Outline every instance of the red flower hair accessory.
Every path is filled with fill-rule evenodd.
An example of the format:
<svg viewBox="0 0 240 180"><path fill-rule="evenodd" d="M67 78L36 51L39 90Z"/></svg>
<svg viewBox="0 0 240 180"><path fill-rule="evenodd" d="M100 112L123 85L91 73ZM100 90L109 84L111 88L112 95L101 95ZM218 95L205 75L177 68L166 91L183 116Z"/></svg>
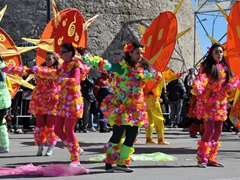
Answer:
<svg viewBox="0 0 240 180"><path fill-rule="evenodd" d="M134 45L133 47L132 43L128 43L130 44L127 44L124 46L123 53L130 52L134 50Z"/></svg>

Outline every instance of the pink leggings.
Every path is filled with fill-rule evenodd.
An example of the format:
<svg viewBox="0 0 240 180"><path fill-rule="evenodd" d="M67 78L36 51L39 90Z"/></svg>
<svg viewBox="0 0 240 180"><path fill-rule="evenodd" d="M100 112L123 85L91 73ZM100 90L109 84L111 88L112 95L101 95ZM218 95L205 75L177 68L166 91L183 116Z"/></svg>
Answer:
<svg viewBox="0 0 240 180"><path fill-rule="evenodd" d="M40 127L44 127L45 125L49 128L55 127L54 126L56 118L56 116L52 115L44 115L36 114L36 126L40 128Z"/></svg>
<svg viewBox="0 0 240 180"><path fill-rule="evenodd" d="M223 121L208 121L210 120L206 121L204 119L204 123L205 131L202 137L202 141L207 142L211 141L212 139L216 142L219 141L220 136L222 131Z"/></svg>
<svg viewBox="0 0 240 180"><path fill-rule="evenodd" d="M74 128L76 123L76 119L72 119L64 117L57 116L55 124L55 128L54 131L55 133L62 141L67 140L68 142L72 142L77 140L77 139L74 132Z"/></svg>

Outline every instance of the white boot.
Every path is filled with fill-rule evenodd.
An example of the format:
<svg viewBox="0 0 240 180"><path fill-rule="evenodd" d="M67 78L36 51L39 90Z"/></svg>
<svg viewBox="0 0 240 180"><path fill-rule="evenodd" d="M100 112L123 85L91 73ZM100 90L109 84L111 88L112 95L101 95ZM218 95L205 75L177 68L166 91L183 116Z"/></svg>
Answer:
<svg viewBox="0 0 240 180"><path fill-rule="evenodd" d="M45 156L51 156L52 155L54 146L53 145L49 145L51 146L48 146L48 148L46 152Z"/></svg>
<svg viewBox="0 0 240 180"><path fill-rule="evenodd" d="M39 145L38 147L37 156L42 156L43 154L44 149L43 145Z"/></svg>

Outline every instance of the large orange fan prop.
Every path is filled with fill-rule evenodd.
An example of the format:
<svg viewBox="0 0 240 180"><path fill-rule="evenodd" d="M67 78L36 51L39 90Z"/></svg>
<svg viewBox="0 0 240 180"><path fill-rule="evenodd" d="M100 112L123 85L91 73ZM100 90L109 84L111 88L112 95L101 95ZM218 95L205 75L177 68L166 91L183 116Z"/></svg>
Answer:
<svg viewBox="0 0 240 180"><path fill-rule="evenodd" d="M154 20L146 31L144 31L143 27L140 27L141 30L143 34L143 38L141 39L141 43L146 45L146 47L144 57L149 60L150 64L157 70L161 72L163 72L166 68L169 61L172 55L175 45L177 39L190 30L190 28L178 34L178 26L177 21L176 14L181 5L183 1L184 0L181 0L178 5L175 9L174 12L169 12L169 11L161 13L158 17ZM144 89L144 93L147 94L149 93L156 83L155 81L148 81Z"/></svg>
<svg viewBox="0 0 240 180"><path fill-rule="evenodd" d="M227 41L227 60L232 71L240 77L240 35L240 1L236 1L232 7L230 11L230 14L228 18Z"/></svg>
<svg viewBox="0 0 240 180"><path fill-rule="evenodd" d="M0 30L0 51L5 51L4 47L8 48L7 50L9 53L9 47L14 48L16 46L12 39L9 36L1 27ZM10 64L14 66L18 66L22 64L21 57L19 54L15 54L11 56L8 56L4 57L4 62L5 60L6 65L10 65ZM20 86L19 84L15 83L13 83L12 86L12 92L10 92L12 98L14 97L18 90ZM17 51L16 47L13 51Z"/></svg>

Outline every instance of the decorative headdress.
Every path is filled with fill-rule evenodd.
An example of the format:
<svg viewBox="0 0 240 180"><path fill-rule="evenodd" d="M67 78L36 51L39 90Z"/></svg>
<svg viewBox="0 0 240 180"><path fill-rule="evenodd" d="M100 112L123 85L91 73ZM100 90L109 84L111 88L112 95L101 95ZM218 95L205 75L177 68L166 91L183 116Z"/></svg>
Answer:
<svg viewBox="0 0 240 180"><path fill-rule="evenodd" d="M130 44L126 44L123 49L123 53L130 52L134 50L134 45L133 47L132 43L128 43Z"/></svg>

